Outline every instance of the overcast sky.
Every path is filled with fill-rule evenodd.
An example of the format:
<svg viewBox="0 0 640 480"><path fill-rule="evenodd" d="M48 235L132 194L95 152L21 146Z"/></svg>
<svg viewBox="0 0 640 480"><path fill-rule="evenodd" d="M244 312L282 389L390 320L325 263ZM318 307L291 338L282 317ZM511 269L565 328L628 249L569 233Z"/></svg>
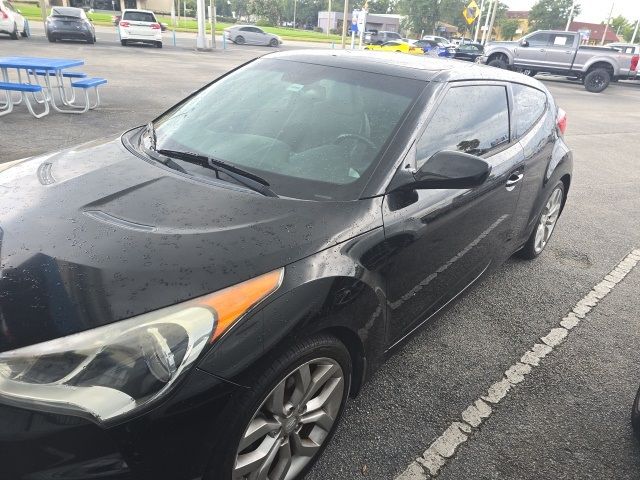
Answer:
<svg viewBox="0 0 640 480"><path fill-rule="evenodd" d="M576 0L581 6L582 13L575 19L579 21L598 23L606 21L611 8L612 0ZM613 16L622 15L628 19L634 21L640 18L640 0L614 0ZM536 0L501 0L509 6L511 10L529 10Z"/></svg>

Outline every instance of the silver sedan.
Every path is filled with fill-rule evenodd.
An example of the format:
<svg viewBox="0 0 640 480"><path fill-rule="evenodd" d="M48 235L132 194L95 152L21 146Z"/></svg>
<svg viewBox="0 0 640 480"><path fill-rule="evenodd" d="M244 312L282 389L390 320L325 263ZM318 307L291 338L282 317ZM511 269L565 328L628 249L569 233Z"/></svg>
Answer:
<svg viewBox="0 0 640 480"><path fill-rule="evenodd" d="M226 28L224 31L225 38L237 44L268 45L268 46L277 47L283 43L281 38L278 36L264 31L260 28L252 25L238 25Z"/></svg>

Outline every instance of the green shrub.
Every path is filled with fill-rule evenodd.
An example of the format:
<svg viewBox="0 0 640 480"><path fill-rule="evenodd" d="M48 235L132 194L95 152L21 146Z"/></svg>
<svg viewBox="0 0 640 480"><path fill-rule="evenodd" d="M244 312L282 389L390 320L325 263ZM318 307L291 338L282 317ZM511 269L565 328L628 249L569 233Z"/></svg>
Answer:
<svg viewBox="0 0 640 480"><path fill-rule="evenodd" d="M330 34L337 35L341 35L342 33L342 31L338 29L330 29Z"/></svg>
<svg viewBox="0 0 640 480"><path fill-rule="evenodd" d="M265 27L273 27L274 25L269 20L263 19L258 19L260 20L256 21L256 26Z"/></svg>
<svg viewBox="0 0 640 480"><path fill-rule="evenodd" d="M320 27L314 27L313 31L318 33L322 33L325 31Z"/></svg>

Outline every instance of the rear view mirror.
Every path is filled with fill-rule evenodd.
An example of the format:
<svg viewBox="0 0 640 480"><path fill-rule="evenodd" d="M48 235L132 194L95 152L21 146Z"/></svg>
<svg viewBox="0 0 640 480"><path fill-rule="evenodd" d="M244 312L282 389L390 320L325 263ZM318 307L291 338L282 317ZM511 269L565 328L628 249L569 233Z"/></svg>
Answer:
<svg viewBox="0 0 640 480"><path fill-rule="evenodd" d="M482 185L490 174L491 166L484 160L476 156L460 152L444 150L435 154L414 174L415 182L411 187L418 189L460 189L476 187Z"/></svg>
<svg viewBox="0 0 640 480"><path fill-rule="evenodd" d="M523 47L527 47L529 46L529 42L526 40L522 40L520 43L521 46Z"/></svg>

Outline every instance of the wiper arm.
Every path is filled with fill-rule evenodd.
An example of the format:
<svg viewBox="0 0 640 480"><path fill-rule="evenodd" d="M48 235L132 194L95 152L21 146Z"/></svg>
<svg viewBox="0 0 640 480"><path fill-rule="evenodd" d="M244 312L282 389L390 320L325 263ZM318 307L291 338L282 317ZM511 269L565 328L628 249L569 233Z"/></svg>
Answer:
<svg viewBox="0 0 640 480"><path fill-rule="evenodd" d="M152 122L147 123L146 132L150 142L149 148L147 150L147 154L157 161L179 172L189 174L186 170L174 161L167 157L162 157L157 155L156 148L156 134L155 129Z"/></svg>
<svg viewBox="0 0 640 480"><path fill-rule="evenodd" d="M222 172L229 176L241 184L249 188L266 196L275 197L279 196L270 189L270 185L266 180L259 176L227 163L207 156L190 152L186 152L173 150L161 149L156 152L165 156L183 160L192 163L215 170L217 173Z"/></svg>

